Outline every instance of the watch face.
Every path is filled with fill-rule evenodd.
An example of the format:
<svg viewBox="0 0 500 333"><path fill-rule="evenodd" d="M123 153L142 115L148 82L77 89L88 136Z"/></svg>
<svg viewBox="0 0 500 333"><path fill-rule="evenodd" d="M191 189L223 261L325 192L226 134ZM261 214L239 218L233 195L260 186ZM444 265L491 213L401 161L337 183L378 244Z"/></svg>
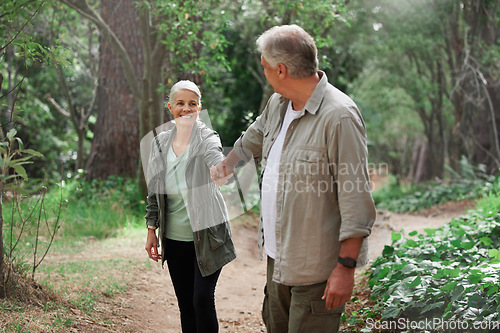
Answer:
<svg viewBox="0 0 500 333"><path fill-rule="evenodd" d="M355 259L348 257L344 257L346 258L339 257L338 261L344 266L348 268L355 268L357 263Z"/></svg>
<svg viewBox="0 0 500 333"><path fill-rule="evenodd" d="M345 263L343 264L347 267L351 268L355 268L356 266L356 261L352 258L345 258Z"/></svg>

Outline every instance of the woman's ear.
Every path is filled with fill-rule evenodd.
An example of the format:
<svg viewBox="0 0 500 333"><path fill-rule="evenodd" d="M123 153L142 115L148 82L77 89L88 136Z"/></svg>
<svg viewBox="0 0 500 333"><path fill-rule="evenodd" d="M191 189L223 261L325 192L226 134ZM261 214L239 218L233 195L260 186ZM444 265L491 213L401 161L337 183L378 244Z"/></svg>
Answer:
<svg viewBox="0 0 500 333"><path fill-rule="evenodd" d="M167 106L170 113L173 114L172 112L170 103L167 103Z"/></svg>

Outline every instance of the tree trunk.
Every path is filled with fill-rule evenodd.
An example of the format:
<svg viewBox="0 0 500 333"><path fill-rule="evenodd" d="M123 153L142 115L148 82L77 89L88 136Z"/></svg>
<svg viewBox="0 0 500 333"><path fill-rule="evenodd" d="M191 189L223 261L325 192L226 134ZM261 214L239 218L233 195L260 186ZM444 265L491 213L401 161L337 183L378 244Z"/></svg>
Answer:
<svg viewBox="0 0 500 333"><path fill-rule="evenodd" d="M412 159L412 164L410 172L410 179L415 183L419 183L423 181L428 180L432 178L432 171L431 160L429 150L429 145L425 142L417 141L414 145L414 149Z"/></svg>
<svg viewBox="0 0 500 333"><path fill-rule="evenodd" d="M5 298L6 294L5 289L5 279L4 266L5 268L4 261L4 256L3 235L3 190L0 190L0 298Z"/></svg>
<svg viewBox="0 0 500 333"><path fill-rule="evenodd" d="M98 112L93 141L86 168L88 173L88 179L100 178L104 179L111 175L135 176L138 165L139 153L139 121L138 104L133 95L128 84L118 57L107 39L101 36L100 45L100 72L97 99ZM138 22L138 18L133 2L117 0L109 0L101 2L101 16L110 27L126 49L133 64L136 76L142 77L143 60L141 36Z"/></svg>

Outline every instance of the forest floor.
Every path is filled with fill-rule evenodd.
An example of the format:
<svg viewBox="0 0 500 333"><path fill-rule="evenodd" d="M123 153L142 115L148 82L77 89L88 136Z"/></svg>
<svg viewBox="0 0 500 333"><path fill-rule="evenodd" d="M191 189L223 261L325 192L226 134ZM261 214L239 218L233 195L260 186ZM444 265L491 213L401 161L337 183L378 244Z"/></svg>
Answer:
<svg viewBox="0 0 500 333"><path fill-rule="evenodd" d="M86 312L77 307L70 307L71 325L66 325L63 329L51 330L43 329L38 332L146 332L150 333L181 332L179 316L175 295L166 266L162 269L161 264L151 261L144 250L146 231L136 229L120 237L103 241L87 240L82 251L71 253L51 252L45 260L45 266L60 263L74 264L80 262L89 269L94 269L95 279L99 280L111 274L116 275L118 280L128 281L125 291L114 293L99 292L90 312ZM232 221L233 240L237 251L237 259L224 267L217 286L216 295L216 302L221 332L266 332L260 314L265 282L266 262L259 259L259 253L256 243L257 237L258 217L252 214L240 216ZM473 204L472 200L445 204L414 214L397 214L378 210L377 219L370 237L370 258L374 259L381 254L385 245L391 243L391 232L403 230L408 233L415 230L421 232L426 228L437 228L455 217L463 215ZM369 295L366 285L365 269L359 269L356 274L358 297L366 298L361 304L366 302ZM25 317L36 318L32 311L40 311L40 318L47 315L47 309L34 306ZM93 263L102 263L106 265L102 271L92 267ZM52 314L49 320L53 322L58 319L57 314ZM53 273L51 279L57 280L59 275ZM347 315L354 309L347 306ZM0 328L2 322L0 312Z"/></svg>
<svg viewBox="0 0 500 333"><path fill-rule="evenodd" d="M103 242L88 249L88 253L81 253L77 255L87 259L92 256L97 260L107 257L120 257L135 258L140 264L131 268L132 280L127 291L110 297L105 297L95 307L103 321L89 320L82 316L70 331L75 332L180 332L180 321L174 291L166 268L162 269L160 264L149 265L147 255L144 249L145 233L140 233L122 241L122 247L102 248ZM221 332L266 332L260 315L266 267L265 261L260 261L256 244L258 220L256 216L247 215L239 218L233 224L233 237L237 252L238 258L223 269L216 291L216 301ZM416 231L423 232L425 228L437 228L455 217L465 214L467 210L472 207L473 202L468 201L448 203L414 214L397 214L379 210L376 224L370 237L370 258L374 259L381 254L385 245L390 244L392 231L400 232L402 228L406 232ZM357 281L362 281L363 269L357 273Z"/></svg>

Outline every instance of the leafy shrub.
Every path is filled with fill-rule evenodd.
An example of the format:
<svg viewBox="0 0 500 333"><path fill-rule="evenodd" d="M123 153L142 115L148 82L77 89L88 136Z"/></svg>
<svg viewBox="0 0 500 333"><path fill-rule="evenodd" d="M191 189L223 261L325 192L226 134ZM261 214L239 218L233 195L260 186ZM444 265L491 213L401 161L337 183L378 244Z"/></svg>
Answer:
<svg viewBox="0 0 500 333"><path fill-rule="evenodd" d="M500 184L498 176L487 175L485 166L480 164L476 166L471 165L463 155L459 162L458 172L452 169L446 164L447 173L451 176L450 180L444 181L423 183L418 185L400 185L394 177L384 186L373 193L374 200L378 208L400 213L417 211L450 201L470 200L480 198L491 192L500 190Z"/></svg>
<svg viewBox="0 0 500 333"><path fill-rule="evenodd" d="M396 177L389 175L389 181L378 189L377 189L372 193L374 201L377 206L381 205L385 205L390 202L395 201L412 194L422 189L415 185L403 183L399 181Z"/></svg>
<svg viewBox="0 0 500 333"><path fill-rule="evenodd" d="M411 233L405 238L402 233L392 233L393 245L385 247L382 256L375 261L369 284L372 289L372 297L379 300L375 311L381 313L382 319L406 318L413 320L422 320L428 318L440 318L446 320L458 320L470 322L485 321L500 321L500 217L497 205L495 216L490 212L485 216L481 209L470 213L470 215L455 219L440 229L425 229L426 235Z"/></svg>

